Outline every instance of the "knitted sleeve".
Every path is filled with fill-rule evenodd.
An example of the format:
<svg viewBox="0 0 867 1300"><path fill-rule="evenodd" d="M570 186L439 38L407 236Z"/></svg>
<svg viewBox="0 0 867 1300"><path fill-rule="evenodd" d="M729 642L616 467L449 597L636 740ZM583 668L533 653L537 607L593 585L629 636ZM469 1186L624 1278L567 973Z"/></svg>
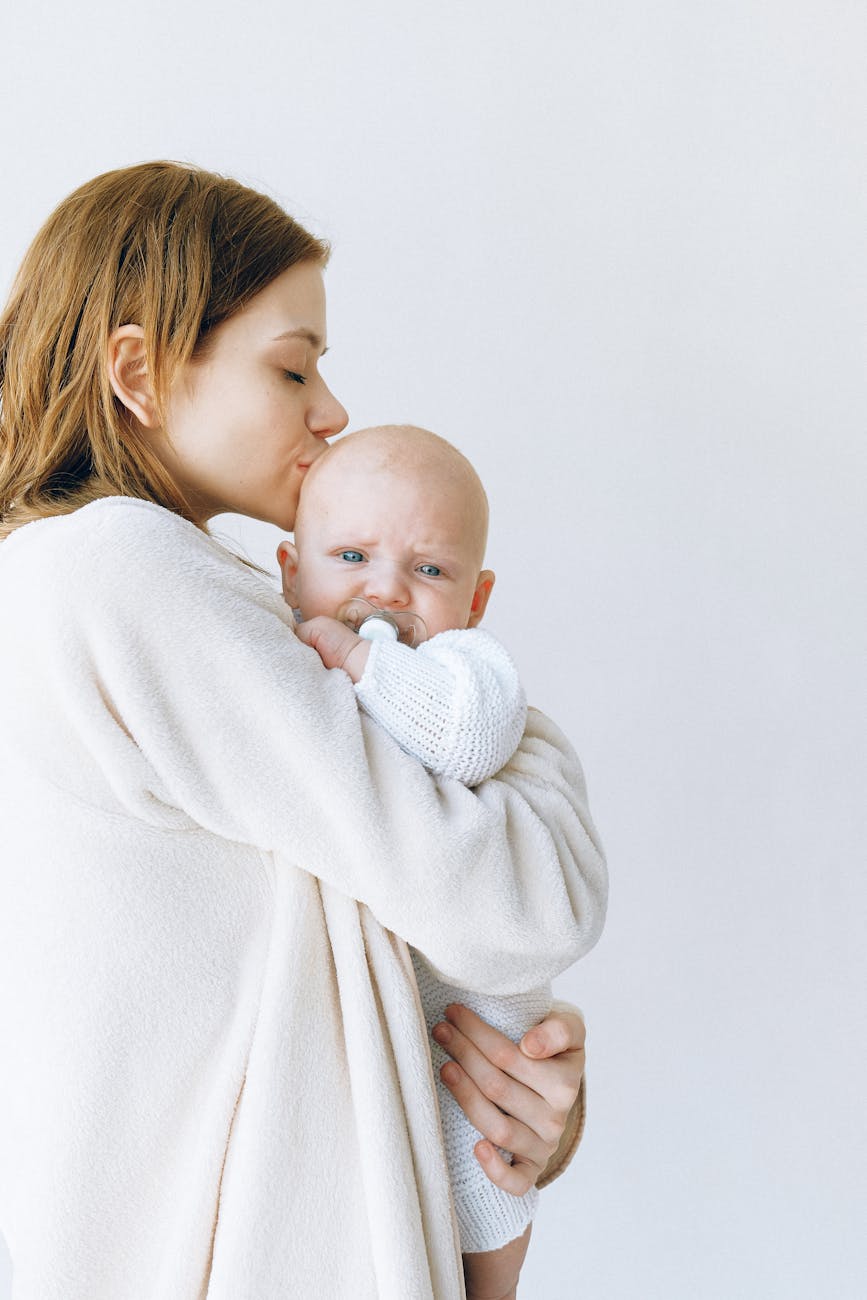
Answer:
<svg viewBox="0 0 867 1300"><path fill-rule="evenodd" d="M515 666L503 646L492 635L478 629L444 631L415 649L398 643L373 642L364 674L355 689L364 710L382 726L406 752L419 759L434 775L450 777L472 787L497 773L511 757L520 742L526 720L526 702Z"/></svg>

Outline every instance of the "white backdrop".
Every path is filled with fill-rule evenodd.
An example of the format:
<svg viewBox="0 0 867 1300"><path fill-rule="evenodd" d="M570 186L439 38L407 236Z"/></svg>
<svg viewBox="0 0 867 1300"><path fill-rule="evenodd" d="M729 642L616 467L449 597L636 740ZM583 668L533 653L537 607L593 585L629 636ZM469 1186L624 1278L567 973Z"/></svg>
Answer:
<svg viewBox="0 0 867 1300"><path fill-rule="evenodd" d="M590 1123L579 1160L544 1199L520 1293L531 1300L861 1300L867 1295L864 952L865 878L865 453L867 8L858 0L638 0L436 3L262 0L121 8L92 0L82 8L29 0L2 16L0 102L4 124L0 272L4 292L27 242L55 202L85 178L111 167L158 156L193 160L268 190L333 243L327 376L357 425L392 419L426 424L460 444L490 488L495 519L489 561L500 575L488 622L514 648L532 699L563 722L583 756L612 871L611 919L598 950L560 980L559 990L584 1005L589 1021ZM241 521L231 531L268 562L278 535Z"/></svg>

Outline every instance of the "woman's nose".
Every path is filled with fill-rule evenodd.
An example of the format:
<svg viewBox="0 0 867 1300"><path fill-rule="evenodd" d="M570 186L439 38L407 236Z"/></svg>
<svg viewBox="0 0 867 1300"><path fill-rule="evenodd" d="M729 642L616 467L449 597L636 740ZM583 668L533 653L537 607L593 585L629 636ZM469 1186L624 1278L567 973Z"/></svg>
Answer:
<svg viewBox="0 0 867 1300"><path fill-rule="evenodd" d="M340 433L348 423L348 413L323 382L321 391L315 404L308 412L307 425L311 433L318 438L327 439Z"/></svg>

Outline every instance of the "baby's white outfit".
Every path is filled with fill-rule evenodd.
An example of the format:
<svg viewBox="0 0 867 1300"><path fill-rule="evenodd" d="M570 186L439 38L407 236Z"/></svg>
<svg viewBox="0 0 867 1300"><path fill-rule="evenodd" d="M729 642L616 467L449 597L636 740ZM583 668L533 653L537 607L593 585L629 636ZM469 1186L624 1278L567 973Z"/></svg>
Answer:
<svg viewBox="0 0 867 1300"><path fill-rule="evenodd" d="M512 756L522 736L526 720L526 700L514 664L501 643L480 628L442 632L414 649L396 642L374 642L356 693L363 708L408 752L435 774L473 786L497 773ZM487 1178L472 1150L480 1136L440 1078L440 1068L450 1057L432 1040L431 1050L449 1171L463 1252L493 1251L521 1234L535 1214L539 1194L535 1187L520 1197L502 1191ZM516 1042L549 1012L552 999L550 984L509 996L482 995L444 982L422 954L410 949L428 1030L441 1021L449 1003L460 1002Z"/></svg>

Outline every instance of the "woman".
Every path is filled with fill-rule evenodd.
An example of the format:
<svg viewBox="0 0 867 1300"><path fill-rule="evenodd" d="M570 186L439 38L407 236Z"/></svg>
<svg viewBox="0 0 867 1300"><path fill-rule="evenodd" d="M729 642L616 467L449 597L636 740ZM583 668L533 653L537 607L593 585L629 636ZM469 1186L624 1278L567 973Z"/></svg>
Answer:
<svg viewBox="0 0 867 1300"><path fill-rule="evenodd" d="M232 510L291 529L304 472L347 418L317 371L325 343L324 248L268 199L206 172L154 163L99 177L62 203L30 248L1 322L0 599L6 628L0 662L11 691L0 742L4 837L0 973L0 1030L15 1051L0 1083L0 1219L14 1258L16 1299L270 1300L279 1296L460 1297L462 1281L421 1011L404 940L416 946L454 983L498 993L550 978L594 943L603 919L606 880L575 757L554 726L535 713L514 760L475 792L436 781L358 712L350 685L292 636L289 611L259 576L207 536L211 516ZM525 1191L551 1156L580 1082L581 1028L567 1015L545 1022L549 1054L566 1045L565 1059L533 1060L465 1013L455 1012L458 1099L481 1132L517 1153L512 1168L483 1146L486 1172L508 1190Z"/></svg>

